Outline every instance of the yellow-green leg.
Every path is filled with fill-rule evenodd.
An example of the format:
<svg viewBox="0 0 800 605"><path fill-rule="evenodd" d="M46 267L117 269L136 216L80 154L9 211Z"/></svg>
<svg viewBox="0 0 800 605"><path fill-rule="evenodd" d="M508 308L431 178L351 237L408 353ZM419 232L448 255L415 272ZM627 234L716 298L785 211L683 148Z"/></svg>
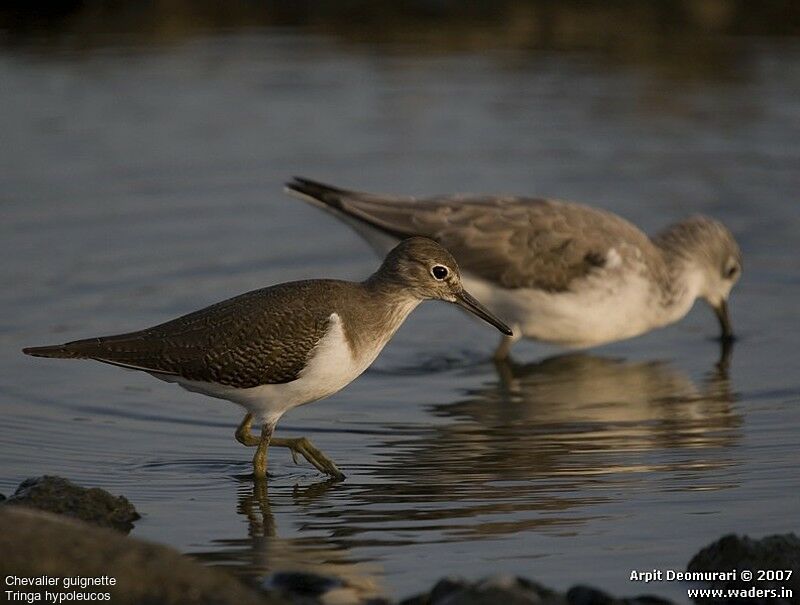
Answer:
<svg viewBox="0 0 800 605"><path fill-rule="evenodd" d="M334 462L328 458L305 437L295 438L271 438L275 425L267 423L263 424L260 438L252 434L253 415L248 413L238 427L235 433L236 440L246 446L257 448L253 461L255 479L264 479L266 476L268 449L271 446L288 448L291 452L294 462L297 463L297 454L301 455L320 471L338 479L343 479L344 475L338 468Z"/></svg>
<svg viewBox="0 0 800 605"><path fill-rule="evenodd" d="M235 434L237 441L246 446L257 446L261 440L250 433L253 419L253 414L248 413L237 428Z"/></svg>
<svg viewBox="0 0 800 605"><path fill-rule="evenodd" d="M272 423L265 423L262 425L261 436L253 460L254 474L255 480L262 480L267 478L267 464L268 450L274 427Z"/></svg>
<svg viewBox="0 0 800 605"><path fill-rule="evenodd" d="M236 439L242 444L249 447L257 447L253 460L254 476L256 480L262 480L266 478L267 474L267 455L271 437L274 429L274 424L268 423L263 424L260 438L251 433L253 419L253 415L248 413L237 428L235 434Z"/></svg>
<svg viewBox="0 0 800 605"><path fill-rule="evenodd" d="M320 471L329 475L337 479L344 479L345 475L338 469L337 465L312 444L310 440L304 437L297 438L274 438L270 445L277 447L285 447L290 449L293 460L297 465L297 454L301 455Z"/></svg>

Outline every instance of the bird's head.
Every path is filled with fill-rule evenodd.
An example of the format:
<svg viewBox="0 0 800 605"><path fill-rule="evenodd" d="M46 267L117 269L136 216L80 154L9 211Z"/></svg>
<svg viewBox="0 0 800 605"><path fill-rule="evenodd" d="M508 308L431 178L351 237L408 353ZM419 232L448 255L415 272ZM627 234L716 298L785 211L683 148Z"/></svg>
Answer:
<svg viewBox="0 0 800 605"><path fill-rule="evenodd" d="M730 231L722 223L708 217L698 215L689 218L669 228L659 239L664 244L683 262L686 271L693 275L697 296L705 300L713 309L720 324L722 338L726 340L734 339L727 304L732 289L742 275L742 255L739 247Z"/></svg>
<svg viewBox="0 0 800 605"><path fill-rule="evenodd" d="M464 289L459 268L455 260L447 250L433 240L422 237L413 237L404 240L389 252L380 268L370 279L385 283L390 283L402 287L405 292L419 300L441 300L457 304L495 327L506 335L511 335L512 331L507 325L495 316Z"/></svg>

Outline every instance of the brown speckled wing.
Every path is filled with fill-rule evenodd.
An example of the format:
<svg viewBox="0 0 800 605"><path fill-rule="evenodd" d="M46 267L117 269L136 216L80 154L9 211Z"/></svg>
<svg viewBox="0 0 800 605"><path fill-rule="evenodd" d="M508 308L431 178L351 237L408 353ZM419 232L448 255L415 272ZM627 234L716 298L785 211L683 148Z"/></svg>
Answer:
<svg viewBox="0 0 800 605"><path fill-rule="evenodd" d="M333 308L319 302L329 300L328 290L337 287L337 282L315 280L288 283L250 292L142 331L77 341L54 347L44 347L31 353L46 356L90 358L115 365L181 377L192 380L213 382L240 388L290 382L296 379L306 363L310 352L326 332Z"/></svg>
<svg viewBox="0 0 800 605"><path fill-rule="evenodd" d="M337 210L397 237L421 235L435 239L453 254L463 271L510 289L531 288L554 292L571 290L574 282L605 266L607 250L623 241L645 250L652 247L647 237L631 223L611 213L574 203L517 197L446 196L423 199L388 197L331 188L323 189L321 184L300 180L294 188L321 201Z"/></svg>

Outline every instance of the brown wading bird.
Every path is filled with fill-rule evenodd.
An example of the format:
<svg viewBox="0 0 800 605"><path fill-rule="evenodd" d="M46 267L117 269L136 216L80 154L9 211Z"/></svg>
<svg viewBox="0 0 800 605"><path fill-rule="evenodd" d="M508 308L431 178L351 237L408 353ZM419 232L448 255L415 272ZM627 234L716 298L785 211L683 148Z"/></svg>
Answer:
<svg viewBox="0 0 800 605"><path fill-rule="evenodd" d="M575 203L510 196L443 196L421 199L348 191L300 177L286 184L287 191L333 214L354 228L381 255L403 237L426 236L446 247L461 265L465 285L495 313L510 323L514 334L503 338L495 354L496 359L507 357L514 341L525 337L579 349L633 337L680 320L688 313L697 298L705 299L715 311L721 327L723 343L731 343L733 336L726 303L730 292L742 273L741 251L730 232L722 223L704 216L693 216L670 226L652 239L630 222L610 212Z"/></svg>
<svg viewBox="0 0 800 605"><path fill-rule="evenodd" d="M240 444L257 447L253 462L255 478L266 478L268 446L289 447L294 458L299 453L321 471L337 478L344 478L337 466L305 438L279 438L271 436L280 417L292 408L333 395L359 376L374 360L413 309L425 299L443 300L459 305L510 336L513 332L464 290L458 266L450 253L430 239L415 237L403 241L389 252L379 270L364 281L312 280L285 283L247 293L142 331L75 341L65 344L22 349L25 354L41 357L91 359L129 369L144 371L162 380L177 383L185 389L236 403L248 410L235 435ZM250 432L254 418L262 423L260 438Z"/></svg>

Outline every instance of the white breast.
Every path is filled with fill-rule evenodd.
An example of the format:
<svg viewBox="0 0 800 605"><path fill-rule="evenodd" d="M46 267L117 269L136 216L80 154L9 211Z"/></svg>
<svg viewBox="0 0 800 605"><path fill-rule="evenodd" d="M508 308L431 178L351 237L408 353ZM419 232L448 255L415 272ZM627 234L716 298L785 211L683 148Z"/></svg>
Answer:
<svg viewBox="0 0 800 605"><path fill-rule="evenodd" d="M337 392L356 378L370 365L383 347L382 344L373 354L356 358L346 338L342 321L338 314L334 313L329 317L329 329L313 350L306 366L300 373L298 379L292 383L298 389L298 397L308 400L299 403L314 401Z"/></svg>
<svg viewBox="0 0 800 605"><path fill-rule="evenodd" d="M619 262L619 254L612 249L610 270L581 283L579 290L554 293L530 288L506 289L479 279L465 276L465 284L474 296L483 302L500 317L518 328L522 336L571 348L584 348L633 337L675 321L687 313L694 299L692 295L673 307L665 308L654 297L654 288L639 272Z"/></svg>

